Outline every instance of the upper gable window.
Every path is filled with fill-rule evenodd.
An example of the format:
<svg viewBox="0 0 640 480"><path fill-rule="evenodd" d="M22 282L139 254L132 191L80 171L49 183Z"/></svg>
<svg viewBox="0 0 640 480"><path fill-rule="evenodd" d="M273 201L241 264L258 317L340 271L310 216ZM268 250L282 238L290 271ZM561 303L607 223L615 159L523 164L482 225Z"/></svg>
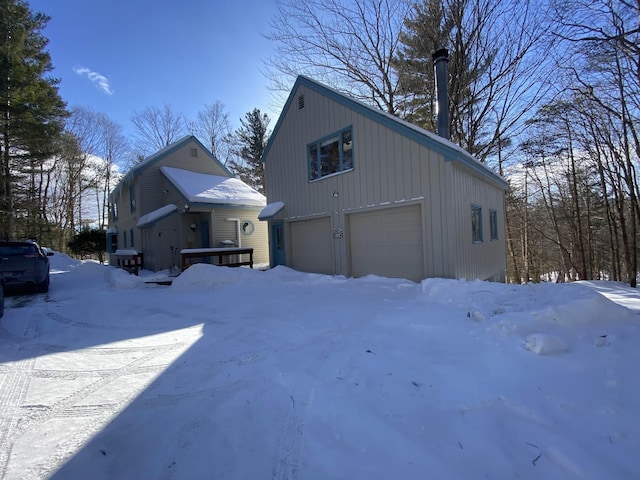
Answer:
<svg viewBox="0 0 640 480"><path fill-rule="evenodd" d="M197 148L193 147L191 147L190 150L190 156L193 157L198 157L198 152Z"/></svg>
<svg viewBox="0 0 640 480"><path fill-rule="evenodd" d="M308 145L307 149L308 159L308 177L310 181L318 179L333 174L346 171L353 169L353 155L352 126L332 134Z"/></svg>

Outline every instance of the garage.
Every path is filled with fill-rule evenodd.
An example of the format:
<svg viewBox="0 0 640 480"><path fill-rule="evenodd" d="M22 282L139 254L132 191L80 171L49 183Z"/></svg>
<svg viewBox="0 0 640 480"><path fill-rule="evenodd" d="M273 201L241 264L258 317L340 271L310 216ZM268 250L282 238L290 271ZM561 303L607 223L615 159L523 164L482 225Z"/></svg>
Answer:
<svg viewBox="0 0 640 480"><path fill-rule="evenodd" d="M291 267L299 271L320 273L327 274L334 274L332 246L331 223L330 216L317 219L294 222L290 223L290 235Z"/></svg>
<svg viewBox="0 0 640 480"><path fill-rule="evenodd" d="M388 277L405 278L418 282L424 278L424 270L421 217L420 205L387 208L371 212L351 214L348 216L349 226L349 237L351 276L357 277L372 274Z"/></svg>

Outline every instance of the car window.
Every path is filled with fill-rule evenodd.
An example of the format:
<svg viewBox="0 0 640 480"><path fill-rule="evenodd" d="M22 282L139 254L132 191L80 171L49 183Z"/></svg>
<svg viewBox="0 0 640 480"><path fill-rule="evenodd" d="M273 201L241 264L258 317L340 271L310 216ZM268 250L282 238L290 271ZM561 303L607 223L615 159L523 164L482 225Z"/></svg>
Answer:
<svg viewBox="0 0 640 480"><path fill-rule="evenodd" d="M37 255L37 250L35 245L4 245L0 247L0 255L5 256L12 256L33 255Z"/></svg>

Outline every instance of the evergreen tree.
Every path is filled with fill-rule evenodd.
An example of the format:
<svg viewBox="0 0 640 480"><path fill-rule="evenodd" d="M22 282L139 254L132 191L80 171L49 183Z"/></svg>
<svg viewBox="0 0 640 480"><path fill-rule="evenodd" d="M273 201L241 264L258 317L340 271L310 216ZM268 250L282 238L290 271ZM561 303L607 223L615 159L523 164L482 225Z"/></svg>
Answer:
<svg viewBox="0 0 640 480"><path fill-rule="evenodd" d="M32 13L27 3L20 0L0 0L0 211L0 238L10 238L16 235L16 217L22 215L26 218L32 214L31 209L22 207L13 191L26 174L27 178L37 165L53 153L56 140L63 128L63 121L66 114L65 105L58 93L58 80L45 75L53 69L49 53L45 50L48 40L40 33L50 19L43 13Z"/></svg>
<svg viewBox="0 0 640 480"><path fill-rule="evenodd" d="M232 137L233 152L239 158L230 162L230 170L241 180L261 193L266 194L264 174L264 166L261 158L267 143L269 135L268 128L270 120L267 114L262 114L257 107L253 111L246 113L245 119L240 119L241 127L236 130Z"/></svg>
<svg viewBox="0 0 640 480"><path fill-rule="evenodd" d="M87 256L96 255L101 264L104 260L106 249L106 230L98 228L86 228L76 234L72 240L68 242L68 247L72 253L83 258Z"/></svg>
<svg viewBox="0 0 640 480"><path fill-rule="evenodd" d="M458 144L482 161L497 158L500 165L503 149L515 134L524 115L537 105L545 91L544 65L548 55L541 51L550 39L544 37L548 27L545 9L536 9L533 0L421 0L414 8L412 15L405 20L405 29L401 37L402 44L394 64L400 77L401 92L405 97L404 114L409 120L431 130L435 130L434 72L432 54L440 48L447 48L450 55L448 67L449 112L451 141Z"/></svg>

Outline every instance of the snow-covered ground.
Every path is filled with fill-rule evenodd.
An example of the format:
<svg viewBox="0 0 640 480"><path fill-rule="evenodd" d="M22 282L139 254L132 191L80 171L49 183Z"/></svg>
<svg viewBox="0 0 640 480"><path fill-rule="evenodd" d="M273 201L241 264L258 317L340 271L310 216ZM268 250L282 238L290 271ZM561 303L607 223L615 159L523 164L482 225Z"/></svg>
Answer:
<svg viewBox="0 0 640 480"><path fill-rule="evenodd" d="M134 277L114 268L55 255L50 293L42 295L8 296L6 314L0 321L0 478L7 479L420 479L640 479L640 297L637 291L616 283L591 282L521 286L436 279L416 283L372 277L353 279L300 273L279 267L267 272L195 264L168 286L147 283L153 276Z"/></svg>

